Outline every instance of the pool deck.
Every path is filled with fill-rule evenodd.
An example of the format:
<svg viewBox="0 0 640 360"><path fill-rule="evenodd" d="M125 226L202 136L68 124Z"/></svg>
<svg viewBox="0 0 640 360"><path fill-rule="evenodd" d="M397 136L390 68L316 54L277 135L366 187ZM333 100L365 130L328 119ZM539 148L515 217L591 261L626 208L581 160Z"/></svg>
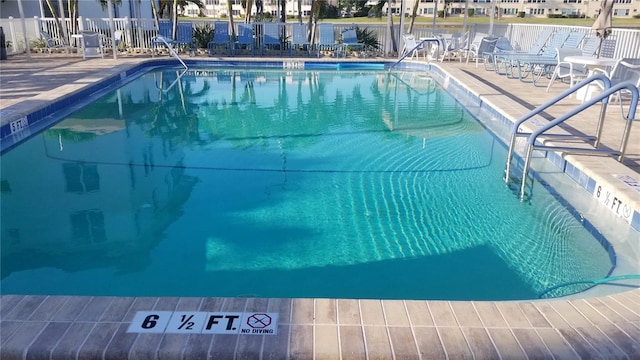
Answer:
<svg viewBox="0 0 640 360"><path fill-rule="evenodd" d="M550 300L486 302L393 300L325 299L77 297L61 296L28 296L4 295L0 297L0 358L4 360L30 358L77 359L182 359L204 358L289 359L500 359L640 359L640 289L636 288L612 295ZM0 62L0 110L2 125L10 113L27 113L96 81L151 58L130 56L116 60L34 55L30 62L22 56ZM278 313L277 335L244 335L188 333L127 333L137 311L249 313ZM451 61L438 65L502 111L517 118L566 89L567 85L556 84L548 94L543 88L504 77L474 66ZM570 156L576 166L618 191L636 209L640 209L640 192L611 179L613 174L626 174L640 182L640 127L636 125L632 131L625 161L621 164L611 158L598 156ZM608 147L617 149L624 122L611 106L601 143ZM599 110L589 108L580 121L570 123L576 131L592 135ZM575 99L568 99L546 113L551 117L579 104Z"/></svg>

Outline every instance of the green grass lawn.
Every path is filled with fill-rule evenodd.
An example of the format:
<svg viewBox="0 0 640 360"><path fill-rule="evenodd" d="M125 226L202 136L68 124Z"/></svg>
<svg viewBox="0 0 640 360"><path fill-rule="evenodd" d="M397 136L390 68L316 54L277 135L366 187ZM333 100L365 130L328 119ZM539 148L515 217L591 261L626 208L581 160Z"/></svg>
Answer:
<svg viewBox="0 0 640 360"><path fill-rule="evenodd" d="M580 26L590 26L594 23L595 19L574 19L564 18L560 19L554 18L528 18L506 17L501 19L494 19L494 24L556 24ZM341 22L352 23L387 23L386 17L380 18L370 18L362 17L359 18L325 19L324 22L333 22L337 23ZM613 19L613 27L625 27L640 28L640 19L631 18L633 19ZM446 18L436 18L436 24L458 24L463 22L463 17L448 17ZM477 17L468 17L467 23L489 24L490 20L489 16L479 16ZM433 17L416 17L416 23L433 23ZM394 23L398 23L401 19L398 17L394 17ZM409 22L411 18L405 18L405 22Z"/></svg>
<svg viewBox="0 0 640 360"><path fill-rule="evenodd" d="M501 19L494 19L494 24L556 24L580 26L591 26L595 19L574 19L564 18L560 19L554 18L527 18L505 17ZM370 24L386 24L387 17L377 18L358 17L356 18L321 19L322 22L340 23ZM623 28L640 28L640 19L634 18L629 19L613 18L613 26ZM455 17L437 18L435 22L439 25L450 25L462 24L463 17L453 16ZM488 24L491 19L487 16L468 17L467 22L471 24L475 23L480 24ZM422 24L426 23L433 24L433 17L416 17L416 23ZM398 17L394 17L394 23L398 25L400 18ZM198 20L209 20L213 21L213 18L198 18ZM288 22L296 22L298 19L289 19ZM193 20L193 18L181 18L181 20ZM406 24L411 20L408 16L405 20ZM241 22L243 19L233 19L237 22ZM307 22L309 18L304 18L303 21ZM227 18L217 20L228 20Z"/></svg>

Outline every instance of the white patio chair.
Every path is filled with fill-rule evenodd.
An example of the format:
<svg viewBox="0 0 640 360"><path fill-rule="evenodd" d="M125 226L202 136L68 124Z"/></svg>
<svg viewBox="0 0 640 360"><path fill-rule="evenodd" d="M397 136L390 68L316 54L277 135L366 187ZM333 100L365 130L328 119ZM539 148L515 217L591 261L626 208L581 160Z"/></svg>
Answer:
<svg viewBox="0 0 640 360"><path fill-rule="evenodd" d="M623 58L618 60L610 72L605 69L597 68L593 70L593 73L604 73L611 81L611 86L623 83L628 83L640 88L640 58ZM611 103L621 101L621 96L629 92L623 89L611 96ZM603 88L602 84L598 81L594 82L599 86Z"/></svg>
<svg viewBox="0 0 640 360"><path fill-rule="evenodd" d="M83 59L94 57L104 58L104 50L102 41L101 34L93 31L81 31L82 39L82 49Z"/></svg>

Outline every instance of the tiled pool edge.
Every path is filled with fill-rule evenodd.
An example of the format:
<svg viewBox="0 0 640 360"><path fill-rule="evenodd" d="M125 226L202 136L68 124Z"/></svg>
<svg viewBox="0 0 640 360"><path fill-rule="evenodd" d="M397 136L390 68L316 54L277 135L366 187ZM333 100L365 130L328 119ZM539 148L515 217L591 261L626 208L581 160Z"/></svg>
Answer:
<svg viewBox="0 0 640 360"><path fill-rule="evenodd" d="M0 352L1 359L46 358L60 359L77 358L133 359L146 358L178 359L183 358L256 358L294 359L331 358L388 358L397 357L413 359L462 358L499 358L516 359L529 357L542 358L633 358L640 353L640 291L630 292L592 299L513 302L481 302L321 299L150 298L35 296L4 296L0 298L3 334ZM281 319L277 336L189 334L139 334L126 332L134 313L141 310L196 311L266 311L278 312Z"/></svg>
<svg viewBox="0 0 640 360"><path fill-rule="evenodd" d="M386 301L374 300L296 299L140 298L37 296L0 296L1 341L0 358L5 359L29 357L78 358L180 358L186 355L224 358L237 357L256 358L259 354L266 358L378 357L443 358L446 353L452 358L475 357L496 358L497 353L504 358L542 357L632 357L640 352L640 289L615 295L588 299L511 302ZM245 338L227 335L127 334L126 329L135 311L155 309L223 311L262 310L276 309L283 320L281 336Z"/></svg>

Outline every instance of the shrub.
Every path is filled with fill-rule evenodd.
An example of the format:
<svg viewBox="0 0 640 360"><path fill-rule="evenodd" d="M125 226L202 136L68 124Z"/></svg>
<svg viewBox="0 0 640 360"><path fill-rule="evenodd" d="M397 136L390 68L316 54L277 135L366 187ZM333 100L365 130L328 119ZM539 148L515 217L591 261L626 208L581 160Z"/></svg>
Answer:
<svg viewBox="0 0 640 360"><path fill-rule="evenodd" d="M518 12L517 17L522 18L526 17L525 16L525 12Z"/></svg>
<svg viewBox="0 0 640 360"><path fill-rule="evenodd" d="M208 43L213 40L214 36L214 27L209 24L202 24L196 26L194 30L194 34L193 36L195 40L196 46L198 48L207 48Z"/></svg>
<svg viewBox="0 0 640 360"><path fill-rule="evenodd" d="M356 33L359 42L365 44L365 48L374 49L378 50L380 48L380 44L376 35L369 28L363 28L355 27Z"/></svg>

